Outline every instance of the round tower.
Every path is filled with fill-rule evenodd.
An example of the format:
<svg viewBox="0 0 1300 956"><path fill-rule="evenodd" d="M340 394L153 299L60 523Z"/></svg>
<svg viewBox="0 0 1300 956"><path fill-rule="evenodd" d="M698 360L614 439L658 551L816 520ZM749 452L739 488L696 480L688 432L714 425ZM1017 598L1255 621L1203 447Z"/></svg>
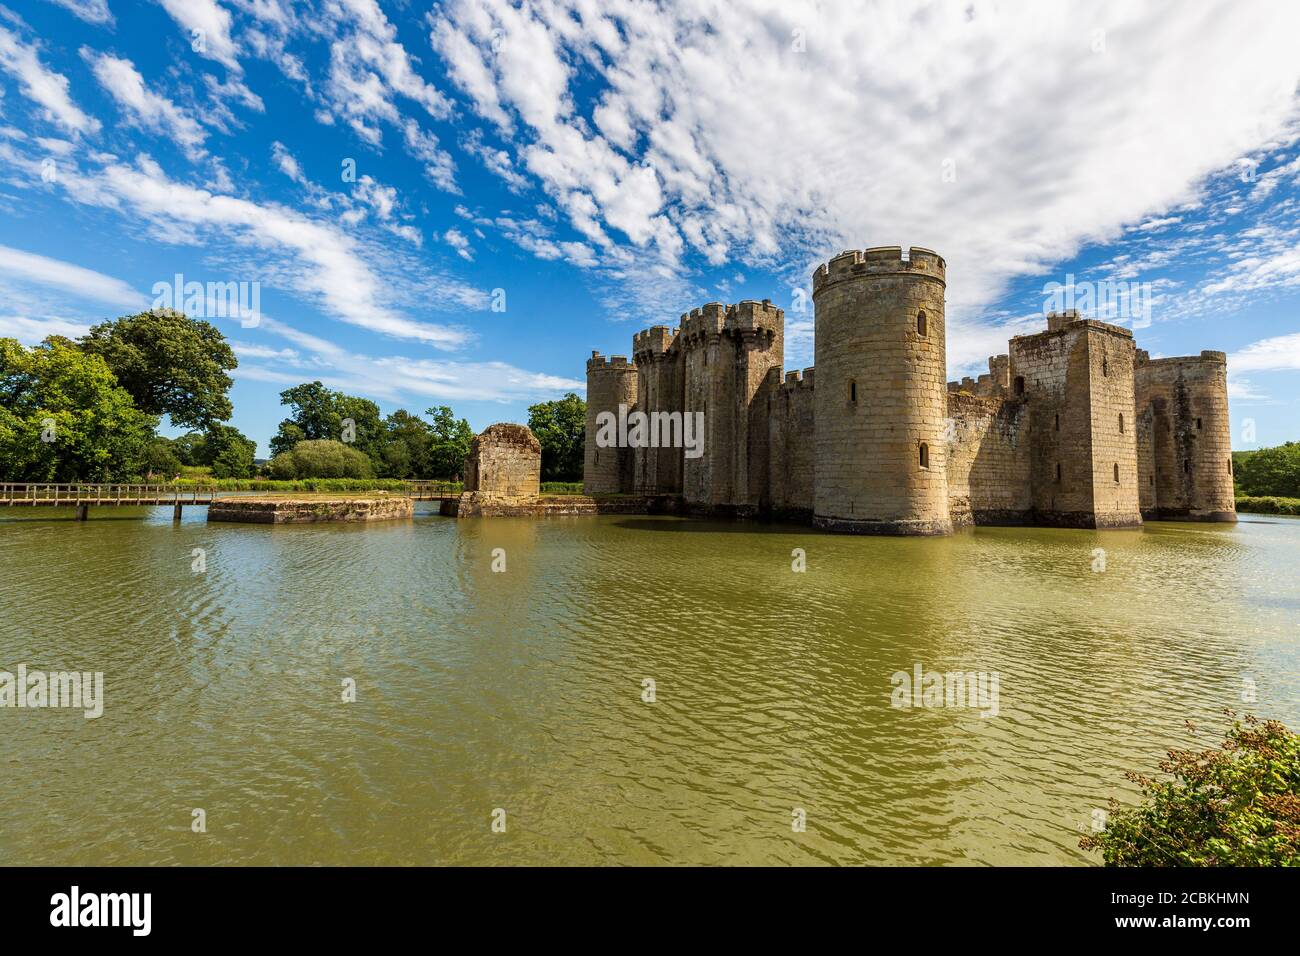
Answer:
<svg viewBox="0 0 1300 956"><path fill-rule="evenodd" d="M627 409L636 405L638 381L636 366L620 355L606 359L594 350L587 364L587 393L583 485L585 494L613 494L630 490L630 450L618 447L617 440L620 405ZM610 438L610 428L600 428L610 418L600 419L602 411L610 413L614 426L614 443L600 440Z"/></svg>
<svg viewBox="0 0 1300 956"><path fill-rule="evenodd" d="M1231 455L1231 427L1228 405L1225 352L1203 350L1199 356L1167 358L1138 363L1135 376L1139 419L1150 419L1153 471L1147 480L1154 490L1154 513L1157 518L1236 522L1234 482Z"/></svg>
<svg viewBox="0 0 1300 956"><path fill-rule="evenodd" d="M813 273L815 317L815 439L814 524L827 529L872 534L951 534L946 467L945 421L947 417L944 292L946 262L933 251L913 247L905 259L899 246L843 252Z"/></svg>

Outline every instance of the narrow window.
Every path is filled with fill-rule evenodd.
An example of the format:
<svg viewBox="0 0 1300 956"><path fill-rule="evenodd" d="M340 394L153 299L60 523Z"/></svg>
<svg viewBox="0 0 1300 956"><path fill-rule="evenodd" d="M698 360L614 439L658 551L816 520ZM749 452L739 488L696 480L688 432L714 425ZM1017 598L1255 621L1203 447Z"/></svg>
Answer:
<svg viewBox="0 0 1300 956"><path fill-rule="evenodd" d="M1120 483L1120 471L1119 466L1117 463L1113 465L1114 480L1116 483Z"/></svg>
<svg viewBox="0 0 1300 956"><path fill-rule="evenodd" d="M1023 376L1016 376L1014 384L1014 390L1016 395L1023 395L1025 392L1025 380Z"/></svg>
<svg viewBox="0 0 1300 956"><path fill-rule="evenodd" d="M917 332L920 337L926 337L928 334L928 325L926 313L923 311L919 311L917 317Z"/></svg>
<svg viewBox="0 0 1300 956"><path fill-rule="evenodd" d="M1060 430L1060 418L1059 413L1055 415L1055 430L1059 432Z"/></svg>
<svg viewBox="0 0 1300 956"><path fill-rule="evenodd" d="M1196 420L1196 427L1198 431L1202 429L1202 419L1198 417Z"/></svg>
<svg viewBox="0 0 1300 956"><path fill-rule="evenodd" d="M929 469L929 453L928 444L922 442L919 447L919 459L920 467L924 469Z"/></svg>
<svg viewBox="0 0 1300 956"><path fill-rule="evenodd" d="M850 379L848 391L848 400L852 403L856 403L857 397L856 381Z"/></svg>
<svg viewBox="0 0 1300 956"><path fill-rule="evenodd" d="M1185 459L1183 463L1184 467L1183 469L1185 473L1190 473L1190 459Z"/></svg>
<svg viewBox="0 0 1300 956"><path fill-rule="evenodd" d="M1125 432L1125 425L1124 416L1121 412L1118 417L1119 432L1122 434Z"/></svg>
<svg viewBox="0 0 1300 956"><path fill-rule="evenodd" d="M1154 485L1154 476L1152 475L1153 476L1149 476L1149 485Z"/></svg>
<svg viewBox="0 0 1300 956"><path fill-rule="evenodd" d="M1227 461L1227 470L1229 475L1233 475L1234 473L1232 460L1229 458Z"/></svg>
<svg viewBox="0 0 1300 956"><path fill-rule="evenodd" d="M1061 464L1058 462L1055 467L1055 479L1057 483L1060 483L1062 474Z"/></svg>
<svg viewBox="0 0 1300 956"><path fill-rule="evenodd" d="M1102 369L1103 377L1108 377L1108 358L1103 356Z"/></svg>

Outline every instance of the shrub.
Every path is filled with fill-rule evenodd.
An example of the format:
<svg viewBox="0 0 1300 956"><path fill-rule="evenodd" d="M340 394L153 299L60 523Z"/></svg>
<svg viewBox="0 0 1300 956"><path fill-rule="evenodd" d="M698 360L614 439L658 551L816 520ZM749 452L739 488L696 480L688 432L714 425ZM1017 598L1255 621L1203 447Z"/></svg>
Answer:
<svg viewBox="0 0 1300 956"><path fill-rule="evenodd" d="M1105 831L1079 840L1081 849L1100 850L1107 866L1300 866L1300 737L1278 722L1247 717L1242 721L1234 720L1218 750L1171 750L1159 769L1175 777L1170 781L1157 781L1138 773L1125 774L1142 790L1143 802L1125 810L1113 799Z"/></svg>
<svg viewBox="0 0 1300 956"><path fill-rule="evenodd" d="M1300 499L1269 496L1243 496L1236 499L1237 510L1241 512L1300 516Z"/></svg>
<svg viewBox="0 0 1300 956"><path fill-rule="evenodd" d="M340 442L329 440L308 440L298 442L292 450L278 454L269 462L268 469L272 477L279 480L291 480L309 478L345 478L364 479L372 477L370 460L366 455Z"/></svg>

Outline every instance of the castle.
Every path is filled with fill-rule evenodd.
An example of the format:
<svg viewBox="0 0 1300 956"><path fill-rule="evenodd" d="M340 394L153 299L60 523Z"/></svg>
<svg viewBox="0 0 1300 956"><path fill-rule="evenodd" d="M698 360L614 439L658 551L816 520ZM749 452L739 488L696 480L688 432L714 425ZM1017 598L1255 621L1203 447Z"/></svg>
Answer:
<svg viewBox="0 0 1300 956"><path fill-rule="evenodd" d="M946 383L944 258L923 248L880 247L843 252L814 271L815 368L783 373L784 312L769 302L709 303L682 316L677 331L658 325L634 335L632 360L593 353L588 363L584 492L668 496L688 512L793 518L835 531L883 534L944 534L968 524L1043 525L1090 528L1135 528L1146 519L1236 521L1224 352L1204 351L1199 356L1151 360L1125 328L1066 312L1049 315L1045 331L1012 338L1007 354L990 357L988 374ZM645 413L651 422L649 447L618 447L599 440L601 413L619 414L620 406ZM703 413L703 453L689 458L670 438L672 415Z"/></svg>

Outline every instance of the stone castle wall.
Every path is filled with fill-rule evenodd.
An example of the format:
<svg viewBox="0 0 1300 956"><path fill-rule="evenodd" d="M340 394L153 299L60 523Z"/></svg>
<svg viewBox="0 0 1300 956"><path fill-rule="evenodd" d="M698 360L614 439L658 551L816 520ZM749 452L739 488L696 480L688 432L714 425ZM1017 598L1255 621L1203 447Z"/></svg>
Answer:
<svg viewBox="0 0 1300 956"><path fill-rule="evenodd" d="M881 247L839 255L813 273L816 368L782 374L784 313L767 302L710 303L682 317L677 331L658 325L634 335L632 364L595 355L588 364L587 491L594 494L618 492L672 498L686 511L787 516L831 529L866 533L941 534L966 524L1027 524L1101 528L1140 527L1143 516L1235 520L1224 353L1204 352L1199 357L1151 360L1136 348L1130 330L1067 312L1048 316L1046 331L1012 338L1007 354L990 357L988 373L945 384L945 261L930 250ZM704 454L687 459L681 447L625 448L612 458L594 454L595 415L623 403L648 414L704 414Z"/></svg>
<svg viewBox="0 0 1300 956"><path fill-rule="evenodd" d="M470 454L466 463L465 493L498 498L536 498L540 492L540 444L527 426L502 423L490 426L472 440Z"/></svg>

